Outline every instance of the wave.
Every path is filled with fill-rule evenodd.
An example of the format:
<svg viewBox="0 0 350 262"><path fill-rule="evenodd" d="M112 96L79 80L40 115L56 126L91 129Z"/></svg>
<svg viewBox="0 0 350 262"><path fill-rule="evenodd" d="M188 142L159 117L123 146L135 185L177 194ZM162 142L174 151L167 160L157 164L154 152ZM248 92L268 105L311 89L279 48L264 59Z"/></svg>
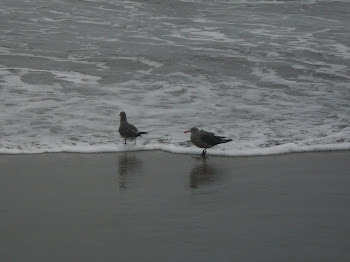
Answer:
<svg viewBox="0 0 350 262"><path fill-rule="evenodd" d="M186 147L164 144L152 144L142 145L134 144L120 145L100 144L102 145L76 146L58 146L51 148L20 149L12 148L5 148L0 149L0 154L30 154L53 153L112 153L134 151L153 151L160 150L166 152L180 154L201 154L201 149L190 147ZM221 149L208 149L207 155L220 156L236 157L243 156L260 156L277 155L293 153L312 152L343 151L350 150L350 143L315 145L302 146L292 143L287 143L285 144L264 148L236 149L238 148L219 150Z"/></svg>

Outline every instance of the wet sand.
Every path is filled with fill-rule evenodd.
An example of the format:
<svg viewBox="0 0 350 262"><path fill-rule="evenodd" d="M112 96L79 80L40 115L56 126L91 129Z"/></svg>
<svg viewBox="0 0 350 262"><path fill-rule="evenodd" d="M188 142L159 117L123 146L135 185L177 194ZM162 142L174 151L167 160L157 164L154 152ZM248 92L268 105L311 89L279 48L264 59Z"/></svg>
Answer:
<svg viewBox="0 0 350 262"><path fill-rule="evenodd" d="M205 161L199 156L175 154L155 151L101 154L74 154L0 155L0 261L7 261L153 261L294 261L350 261L350 152L308 153L261 157L220 157L208 156Z"/></svg>

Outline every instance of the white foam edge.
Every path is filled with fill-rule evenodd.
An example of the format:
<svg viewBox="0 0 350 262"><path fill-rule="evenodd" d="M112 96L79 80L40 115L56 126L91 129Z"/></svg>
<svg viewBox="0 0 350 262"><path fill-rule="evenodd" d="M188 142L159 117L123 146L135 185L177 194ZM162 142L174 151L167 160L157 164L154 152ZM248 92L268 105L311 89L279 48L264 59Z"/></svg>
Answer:
<svg viewBox="0 0 350 262"><path fill-rule="evenodd" d="M60 147L52 148L30 150L20 149L0 149L0 154L29 154L52 153L111 153L124 152L147 151L153 151L160 150L166 152L180 154L201 154L202 149L189 147L183 147L172 145L159 144L143 145L134 144L120 145L100 144L102 145L86 146L70 146L68 145ZM239 149L235 148L230 150L208 149L207 154L215 156L229 156L233 157L246 156L260 156L277 155L293 153L312 152L343 151L350 150L350 143L317 145L312 145L302 146L292 143L286 143L288 144L279 145L266 148Z"/></svg>

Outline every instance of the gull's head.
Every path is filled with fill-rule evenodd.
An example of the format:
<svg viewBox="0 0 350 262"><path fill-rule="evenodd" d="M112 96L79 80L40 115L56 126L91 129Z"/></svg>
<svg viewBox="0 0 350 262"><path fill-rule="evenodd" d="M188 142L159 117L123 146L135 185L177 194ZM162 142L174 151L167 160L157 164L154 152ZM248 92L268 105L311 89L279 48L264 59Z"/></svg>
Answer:
<svg viewBox="0 0 350 262"><path fill-rule="evenodd" d="M195 133L199 131L200 130L196 127L192 127L191 129L184 132L185 133L190 133L188 132Z"/></svg>
<svg viewBox="0 0 350 262"><path fill-rule="evenodd" d="M123 111L121 112L120 112L119 116L122 117L126 117L126 113Z"/></svg>

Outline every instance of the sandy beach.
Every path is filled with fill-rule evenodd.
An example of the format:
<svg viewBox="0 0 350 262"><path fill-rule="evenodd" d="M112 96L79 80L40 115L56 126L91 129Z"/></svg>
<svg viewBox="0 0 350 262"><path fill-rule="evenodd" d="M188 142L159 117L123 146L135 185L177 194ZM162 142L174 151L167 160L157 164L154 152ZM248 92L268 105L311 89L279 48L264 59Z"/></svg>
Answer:
<svg viewBox="0 0 350 262"><path fill-rule="evenodd" d="M222 157L208 156L205 161L199 156L166 153L157 151L99 154L76 154L0 155L1 172L0 179L0 257L3 261L176 261L350 261L350 175L350 152L309 153L262 157Z"/></svg>

